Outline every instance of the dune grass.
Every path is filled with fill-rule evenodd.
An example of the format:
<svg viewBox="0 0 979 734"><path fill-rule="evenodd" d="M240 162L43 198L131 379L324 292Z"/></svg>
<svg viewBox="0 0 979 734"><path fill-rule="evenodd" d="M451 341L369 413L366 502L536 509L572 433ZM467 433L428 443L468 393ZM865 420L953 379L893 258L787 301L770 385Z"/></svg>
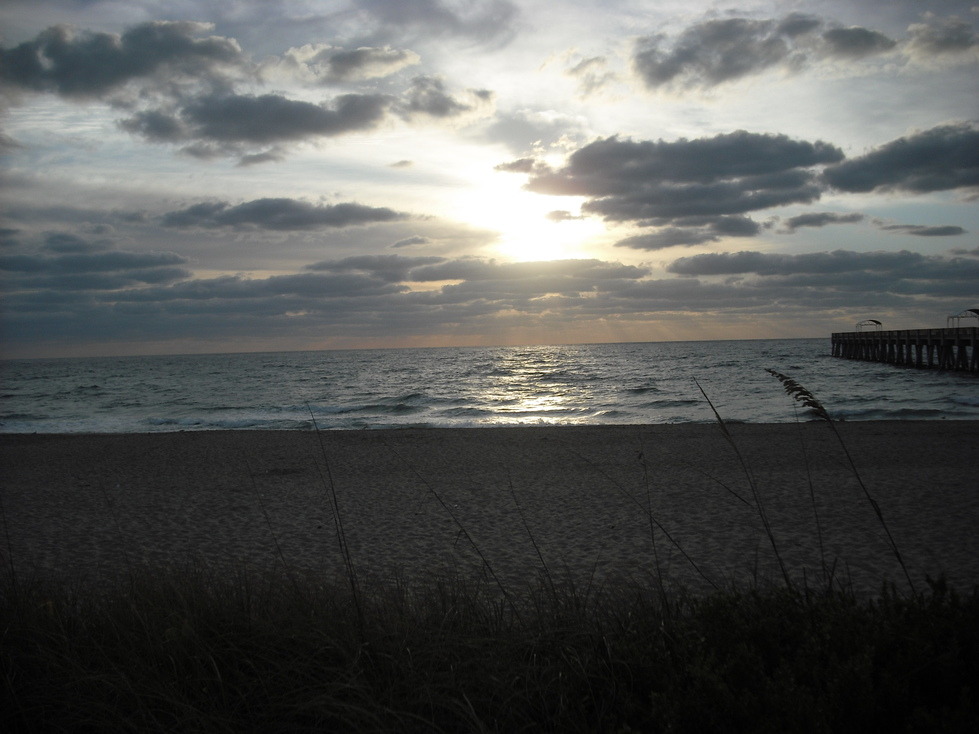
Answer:
<svg viewBox="0 0 979 734"><path fill-rule="evenodd" d="M201 566L136 575L101 594L47 590L37 582L2 588L0 669L3 677L2 725L4 731L616 731L975 731L979 721L979 594L961 596L938 581L922 594L902 595L888 589L877 599L860 601L843 591L808 592L776 587L725 591L699 596L637 588L600 591L583 600L571 589L538 588L518 618L497 596L486 596L464 579L445 579L424 590L400 588L361 589L360 618L347 586L279 578L217 575Z"/></svg>
<svg viewBox="0 0 979 734"><path fill-rule="evenodd" d="M348 577L332 581L283 567L262 575L221 572L202 563L155 569L130 568L128 577L96 589L15 576L12 561L0 571L0 731L417 732L699 732L979 731L979 588L964 593L931 579L926 590L885 585L875 598L857 597L840 576L825 572L817 584L761 582L694 595L656 575L644 584L579 588L555 581L534 541L541 563L541 576L525 589L505 588L484 558L484 579L465 576L433 578L425 585L401 583L373 585L355 576L348 552ZM342 551L341 509L328 474L322 480L335 516ZM650 532L675 542L641 502L637 510L649 513ZM764 513L758 486L751 485L756 507ZM779 553L776 538L765 524L773 552ZM785 389L795 399L801 394L794 383ZM882 524L884 517L864 486Z"/></svg>

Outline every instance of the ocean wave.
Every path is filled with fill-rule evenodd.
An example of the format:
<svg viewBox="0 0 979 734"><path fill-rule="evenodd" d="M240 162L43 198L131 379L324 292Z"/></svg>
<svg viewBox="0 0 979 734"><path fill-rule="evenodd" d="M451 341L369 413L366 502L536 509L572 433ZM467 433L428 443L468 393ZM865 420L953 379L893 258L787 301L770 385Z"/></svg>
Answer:
<svg viewBox="0 0 979 734"><path fill-rule="evenodd" d="M656 386L642 386L638 387L626 388L623 392L634 395L660 394L663 392L661 388Z"/></svg>
<svg viewBox="0 0 979 734"><path fill-rule="evenodd" d="M574 347L480 348L277 353L273 356L248 355L21 361L3 364L3 408L0 432L99 432L311 428L339 429L420 426L467 426L709 422L715 419L693 382L696 377L726 420L750 422L791 422L804 413L763 370L776 367L810 389L833 415L849 420L979 418L979 399L972 376L923 370L906 370L830 357L824 340L774 340L761 346L752 342L589 345Z"/></svg>
<svg viewBox="0 0 979 734"><path fill-rule="evenodd" d="M979 407L979 395L973 395L969 396L963 395L948 395L948 400L954 404L972 407Z"/></svg>
<svg viewBox="0 0 979 734"><path fill-rule="evenodd" d="M945 418L950 416L948 411L935 408L882 408L878 407L864 409L848 408L829 410L831 417L838 420L862 421L867 420L929 420Z"/></svg>
<svg viewBox="0 0 979 734"><path fill-rule="evenodd" d="M640 407L650 409L654 409L658 410L662 409L679 408L694 406L700 406L707 407L703 400L689 399L663 399L643 402Z"/></svg>
<svg viewBox="0 0 979 734"><path fill-rule="evenodd" d="M436 414L448 418L471 417L476 417L491 416L496 414L493 410L471 406L459 406L459 407L443 409Z"/></svg>
<svg viewBox="0 0 979 734"><path fill-rule="evenodd" d="M253 416L214 418L208 419L188 416L184 417L147 418L142 421L146 427L157 430L235 430L256 429L279 430L313 428L311 419L271 419L267 417Z"/></svg>

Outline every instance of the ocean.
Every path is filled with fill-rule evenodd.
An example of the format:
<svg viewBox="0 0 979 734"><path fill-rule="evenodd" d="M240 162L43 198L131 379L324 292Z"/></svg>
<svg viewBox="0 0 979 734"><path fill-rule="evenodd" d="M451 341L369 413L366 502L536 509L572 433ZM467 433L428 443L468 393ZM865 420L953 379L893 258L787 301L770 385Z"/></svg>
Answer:
<svg viewBox="0 0 979 734"><path fill-rule="evenodd" d="M979 382L974 375L914 369L832 358L828 339L806 339L600 344L542 346L353 350L135 357L10 360L0 362L0 433L149 432L219 429L373 429L397 427L479 427L520 425L636 424L708 422L716 419L700 387L725 421L775 423L808 419L805 409L790 399L766 367L788 374L816 395L834 418L845 420L923 419L979 419Z"/></svg>

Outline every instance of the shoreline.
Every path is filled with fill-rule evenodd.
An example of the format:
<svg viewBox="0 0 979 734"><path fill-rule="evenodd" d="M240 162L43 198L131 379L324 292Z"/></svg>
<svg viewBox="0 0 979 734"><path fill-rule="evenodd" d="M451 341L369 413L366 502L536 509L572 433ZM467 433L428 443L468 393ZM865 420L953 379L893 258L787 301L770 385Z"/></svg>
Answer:
<svg viewBox="0 0 979 734"><path fill-rule="evenodd" d="M331 578L344 575L331 505L334 490L350 554L359 574L376 581L421 580L440 574L481 575L480 553L507 587L531 585L545 571L554 578L579 584L647 582L657 574L696 589L780 578L776 559L755 507L752 485L717 424L684 423L625 426L504 426L488 428L404 428L361 430L217 430L124 434L0 434L4 510L11 560L18 573L95 582L142 569L202 560L217 568L244 568L265 572L282 566ZM818 420L803 423L727 424L765 507L780 554L795 581L817 577L824 559L839 566L859 592L876 593L885 581L907 585L881 528L831 428ZM974 489L979 420L835 422L869 492L874 496L917 585L944 572L951 584L968 587L979 583L979 494ZM822 535L822 558L810 491L810 476Z"/></svg>
<svg viewBox="0 0 979 734"><path fill-rule="evenodd" d="M476 425L464 424L453 425L428 423L346 427L315 426L266 427L181 427L147 430L121 430L7 431L0 429L0 443L6 439L131 436L163 436L177 434L239 434L322 433L326 434L398 432L409 431L575 430L624 430L668 429L692 426L717 428L716 416L700 420L679 420L670 422L622 423L552 422L538 422L488 423ZM857 418L835 417L830 409L834 424L840 426L957 424L979 424L979 418L954 416L899 418ZM822 419L802 415L788 416L783 420L758 422L721 415L727 426L755 426L775 429L802 424L821 423Z"/></svg>
<svg viewBox="0 0 979 734"><path fill-rule="evenodd" d="M707 407L708 414L698 420L673 420L661 422L539 422L462 423L452 424L432 422L375 424L348 426L313 425L307 418L303 425L275 426L239 426L231 427L216 425L201 427L188 425L163 428L128 430L78 430L73 428L64 430L4 430L0 426L0 440L7 438L40 437L146 436L178 434L253 433L327 433L388 432L409 430L428 431L474 431L518 429L543 430L610 428L617 429L644 429L655 426L665 428L688 426L717 426L716 419ZM948 415L917 415L910 417L856 418L830 410L835 425L904 424L979 423L979 417ZM725 425L745 425L782 427L804 423L819 422L817 418L788 414L781 420L755 421L722 414Z"/></svg>

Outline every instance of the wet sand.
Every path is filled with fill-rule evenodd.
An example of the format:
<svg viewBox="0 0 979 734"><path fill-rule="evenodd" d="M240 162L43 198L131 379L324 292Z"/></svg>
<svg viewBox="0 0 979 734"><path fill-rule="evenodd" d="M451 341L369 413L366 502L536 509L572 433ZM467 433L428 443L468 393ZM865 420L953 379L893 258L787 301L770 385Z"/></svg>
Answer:
<svg viewBox="0 0 979 734"><path fill-rule="evenodd" d="M782 577L756 505L760 499L783 561L794 580L817 580L825 560L862 592L877 592L885 580L908 586L857 474L876 501L916 584L943 573L962 589L979 583L979 421L911 421L836 423L857 468L855 475L836 436L825 423L728 426L753 481L717 424L299 432L231 431L88 435L0 435L0 474L6 535L1 544L5 564L21 574L93 583L135 570L200 560L215 568L267 571L282 566L331 578L344 574L332 504L335 498L351 558L361 578L382 582L397 578L424 581L444 572L486 576L484 561L510 589L535 583L545 566L552 578L582 584L648 581L654 574L701 589Z"/></svg>

